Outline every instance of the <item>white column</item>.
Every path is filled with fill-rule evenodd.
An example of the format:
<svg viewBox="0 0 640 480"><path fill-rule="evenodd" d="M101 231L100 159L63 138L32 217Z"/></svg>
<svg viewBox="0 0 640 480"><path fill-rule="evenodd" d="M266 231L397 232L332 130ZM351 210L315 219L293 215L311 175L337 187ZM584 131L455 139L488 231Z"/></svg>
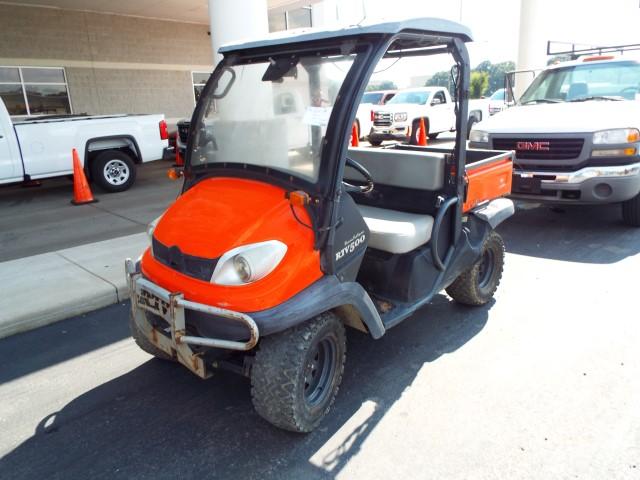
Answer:
<svg viewBox="0 0 640 480"><path fill-rule="evenodd" d="M549 2L541 0L521 0L519 33L518 56L516 64L516 70L540 69L545 67L547 58L546 53L547 40L551 40L548 36L549 32L546 26L546 22L545 17L554 9L548 9ZM533 77L531 75L521 74L516 77L516 85L515 92L516 98L519 98L531 81Z"/></svg>
<svg viewBox="0 0 640 480"><path fill-rule="evenodd" d="M218 48L227 43L239 40L261 37L268 33L268 13L267 0L208 0L209 18L214 65L218 63L222 57L218 53Z"/></svg>

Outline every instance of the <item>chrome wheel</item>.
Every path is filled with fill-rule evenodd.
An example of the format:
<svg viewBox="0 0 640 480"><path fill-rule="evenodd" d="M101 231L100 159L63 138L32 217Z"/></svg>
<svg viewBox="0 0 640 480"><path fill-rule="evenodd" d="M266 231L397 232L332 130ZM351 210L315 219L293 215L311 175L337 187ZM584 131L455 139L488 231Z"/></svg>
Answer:
<svg viewBox="0 0 640 480"><path fill-rule="evenodd" d="M125 184L129 179L131 173L127 164L123 161L119 159L113 159L108 161L107 161L103 169L103 176L108 183L115 186L119 186Z"/></svg>

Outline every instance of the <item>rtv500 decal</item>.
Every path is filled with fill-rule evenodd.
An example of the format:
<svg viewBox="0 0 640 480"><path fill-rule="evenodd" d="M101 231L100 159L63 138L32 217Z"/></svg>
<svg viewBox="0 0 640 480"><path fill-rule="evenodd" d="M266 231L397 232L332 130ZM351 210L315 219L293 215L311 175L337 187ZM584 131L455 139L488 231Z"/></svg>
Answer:
<svg viewBox="0 0 640 480"><path fill-rule="evenodd" d="M362 231L352 236L349 240L345 241L343 248L336 252L336 261L340 260L347 255L352 253L361 245L365 243L366 239L366 235L364 231Z"/></svg>

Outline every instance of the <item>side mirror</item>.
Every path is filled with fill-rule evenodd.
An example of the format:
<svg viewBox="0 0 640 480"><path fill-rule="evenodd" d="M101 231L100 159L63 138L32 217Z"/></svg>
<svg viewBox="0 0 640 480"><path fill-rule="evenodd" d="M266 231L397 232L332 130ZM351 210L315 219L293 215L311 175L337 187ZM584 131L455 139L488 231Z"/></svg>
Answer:
<svg viewBox="0 0 640 480"><path fill-rule="evenodd" d="M432 107L433 106L442 104L442 100L439 98L434 98L431 103Z"/></svg>

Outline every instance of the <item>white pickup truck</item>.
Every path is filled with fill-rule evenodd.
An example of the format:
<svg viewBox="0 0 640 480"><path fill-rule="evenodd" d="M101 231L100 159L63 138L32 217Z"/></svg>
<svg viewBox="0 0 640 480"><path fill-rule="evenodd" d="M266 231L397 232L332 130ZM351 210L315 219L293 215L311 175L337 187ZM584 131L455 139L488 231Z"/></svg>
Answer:
<svg viewBox="0 0 640 480"><path fill-rule="evenodd" d="M515 150L512 197L541 202L576 204L621 203L624 222L631 226L640 227L640 62L630 58L599 55L560 63L549 67L540 73L514 106L475 125L470 136L470 147L504 150Z"/></svg>
<svg viewBox="0 0 640 480"><path fill-rule="evenodd" d="M373 117L373 124L369 137L369 142L375 146L380 145L383 140L399 140L417 144L418 140L417 134L420 118L424 119L428 137L434 140L439 133L453 131L455 130L455 115L454 104L447 89L442 87L422 87L407 89L400 91L383 106L374 109Z"/></svg>
<svg viewBox="0 0 640 480"><path fill-rule="evenodd" d="M119 192L127 189L133 184L136 174L136 164L162 158L163 152L168 143L168 133L164 115L116 115L94 116L72 115L32 118L13 123L3 102L0 99L0 184L15 183L73 174L72 149L77 149L81 161L89 178L107 192Z"/></svg>

